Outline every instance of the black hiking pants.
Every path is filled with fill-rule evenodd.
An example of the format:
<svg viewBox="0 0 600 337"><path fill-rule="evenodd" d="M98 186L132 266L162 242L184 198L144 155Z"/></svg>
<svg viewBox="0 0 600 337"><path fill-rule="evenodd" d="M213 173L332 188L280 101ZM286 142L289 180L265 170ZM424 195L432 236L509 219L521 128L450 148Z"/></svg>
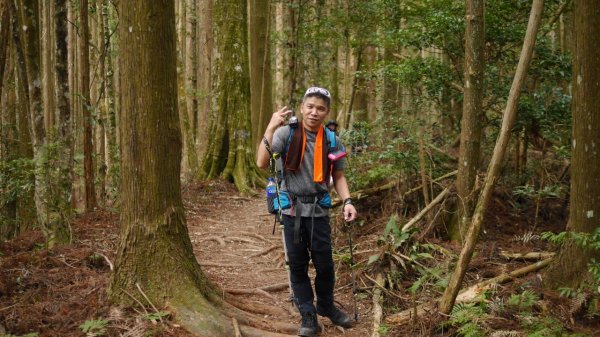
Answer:
<svg viewBox="0 0 600 337"><path fill-rule="evenodd" d="M308 274L309 262L311 258L316 271L315 284L315 291L317 299L317 306L324 309L330 308L333 304L333 293L335 281L334 265L332 256L331 233L331 228L329 224L329 217L314 217L314 227L311 217L301 217L300 240L299 244L294 244L294 217L283 215L284 233L288 256L290 272L290 278L295 301L300 313L315 312L314 295L310 279Z"/></svg>

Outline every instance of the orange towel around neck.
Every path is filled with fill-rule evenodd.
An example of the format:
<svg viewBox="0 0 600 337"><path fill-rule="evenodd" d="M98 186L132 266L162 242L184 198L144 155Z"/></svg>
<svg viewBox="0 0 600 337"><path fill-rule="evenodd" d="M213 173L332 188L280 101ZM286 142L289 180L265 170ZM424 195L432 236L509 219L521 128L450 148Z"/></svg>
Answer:
<svg viewBox="0 0 600 337"><path fill-rule="evenodd" d="M313 174L314 176L313 181L321 184L324 180L323 167L323 145L324 129L321 125L317 134L315 142L314 153L314 161Z"/></svg>

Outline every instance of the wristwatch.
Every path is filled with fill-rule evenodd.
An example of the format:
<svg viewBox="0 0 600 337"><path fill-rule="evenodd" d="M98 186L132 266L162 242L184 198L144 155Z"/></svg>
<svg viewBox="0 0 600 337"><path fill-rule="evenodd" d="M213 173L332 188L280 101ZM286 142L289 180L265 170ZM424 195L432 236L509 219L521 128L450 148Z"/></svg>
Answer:
<svg viewBox="0 0 600 337"><path fill-rule="evenodd" d="M351 198L346 198L345 200L344 198L343 205L343 206L350 205L348 204L353 205L353 202Z"/></svg>

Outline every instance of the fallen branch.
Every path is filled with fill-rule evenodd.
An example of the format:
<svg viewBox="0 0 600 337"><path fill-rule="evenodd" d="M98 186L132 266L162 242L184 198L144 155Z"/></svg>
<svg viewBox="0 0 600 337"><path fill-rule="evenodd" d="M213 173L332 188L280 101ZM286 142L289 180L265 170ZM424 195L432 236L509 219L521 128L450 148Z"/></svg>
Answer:
<svg viewBox="0 0 600 337"><path fill-rule="evenodd" d="M471 302L478 300L483 292L491 288L493 285L506 283L516 278L521 277L532 272L539 270L547 266L553 260L550 258L531 265L515 270L507 274L505 273L491 279L489 279L474 285L461 292L456 299L455 304ZM400 325L408 323L416 316L422 316L429 312L435 311L438 300L419 305L415 308L410 308L403 311L387 317L385 320L386 323Z"/></svg>
<svg viewBox="0 0 600 337"><path fill-rule="evenodd" d="M449 188L445 188L435 199L420 212L407 223L402 227L402 231L406 231L410 228L426 214L436 205L442 201L448 193L449 192Z"/></svg>
<svg viewBox="0 0 600 337"><path fill-rule="evenodd" d="M399 181L398 180L394 180L384 185L377 187L366 189L352 193L351 194L351 198L355 200L359 200L367 197L368 196L378 192L385 191L391 189L397 185ZM332 203L332 207L335 207L340 206L343 200L339 199L335 199Z"/></svg>
<svg viewBox="0 0 600 337"><path fill-rule="evenodd" d="M107 256L99 252L94 253L97 254L103 257L108 264L111 272L114 270L114 266L113 264Z"/></svg>
<svg viewBox="0 0 600 337"><path fill-rule="evenodd" d="M374 290L373 299L373 324L372 337L380 337L379 331L383 313L382 307L383 299L382 290L381 290L383 283L383 277L381 273L379 273L376 278L376 284L379 286Z"/></svg>
<svg viewBox="0 0 600 337"><path fill-rule="evenodd" d="M448 178L453 176L457 174L457 170L453 170L455 171L450 172L431 181L432 182L437 182ZM413 188L404 193L403 196L404 197L407 195L417 191L421 189L422 188L422 184L418 186Z"/></svg>
<svg viewBox="0 0 600 337"><path fill-rule="evenodd" d="M513 253L501 251L500 254L503 258L510 260L516 259L529 260L541 260L551 258L555 256L555 253L551 252L541 252L519 253Z"/></svg>
<svg viewBox="0 0 600 337"><path fill-rule="evenodd" d="M159 314L159 310L156 307L150 300L148 297L143 291L140 285L136 282L135 284L138 290L142 295L155 311L155 313ZM158 317L161 323L163 323L163 321L161 315L158 315Z"/></svg>

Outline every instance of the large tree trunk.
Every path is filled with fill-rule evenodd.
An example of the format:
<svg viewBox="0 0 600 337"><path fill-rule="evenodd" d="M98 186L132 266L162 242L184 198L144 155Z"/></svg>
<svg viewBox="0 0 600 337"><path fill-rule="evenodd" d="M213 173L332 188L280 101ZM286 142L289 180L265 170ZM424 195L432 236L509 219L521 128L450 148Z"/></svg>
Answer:
<svg viewBox="0 0 600 337"><path fill-rule="evenodd" d="M270 2L262 0L248 0L249 17L248 24L250 78L251 109L252 115L252 144L257 144L268 124L271 116L273 112L271 72L269 34L271 18L270 17Z"/></svg>
<svg viewBox="0 0 600 337"><path fill-rule="evenodd" d="M115 262L115 270L109 290L111 300L118 303L129 303L133 300L126 294L139 294L138 285L155 305L162 307L168 302L174 309L188 313L195 311L196 324L205 328L204 334L208 336L220 336L231 335L231 331L221 327L226 325L204 295L213 292L194 256L185 221L180 189L181 138L177 108L177 83L175 37L174 5L172 1L133 1L121 0L119 4L121 54L119 58L122 89L122 111L120 124L122 159L122 196L120 241ZM184 314L179 319L187 319Z"/></svg>
<svg viewBox="0 0 600 337"><path fill-rule="evenodd" d="M465 242L462 249L455 269L450 279L440 303L440 311L445 314L449 314L453 306L474 251L483 221L485 211L491 198L493 188L498 177L505 153L510 139L510 135L516 116L518 102L520 94L532 56L543 7L543 0L534 0L532 6L527 29L518 65L509 94L500 132L498 136L491 161L488 168L482 191L477 202L471 223L465 238Z"/></svg>
<svg viewBox="0 0 600 337"><path fill-rule="evenodd" d="M570 209L567 230L571 232L591 232L600 226L600 131L600 81L600 60L597 49L600 44L600 3L592 1L576 0L574 4L574 40L573 85L572 118L573 128L571 174ZM577 288L589 279L588 264L591 257L598 258L600 254L578 246L570 240L563 245L557 257L549 268L545 278L549 286Z"/></svg>
<svg viewBox="0 0 600 337"><path fill-rule="evenodd" d="M253 150L251 144L250 101L247 43L247 26L237 24L246 20L246 6L244 1L239 0L234 2L220 2L215 4L215 21L220 30L219 39L217 43L219 58L217 63L218 81L218 102L217 119L211 132L207 155L204 161L204 173L206 178L212 178L220 175L224 178L234 182L239 191L246 193L257 183L259 178L255 168Z"/></svg>
<svg viewBox="0 0 600 337"><path fill-rule="evenodd" d="M484 68L485 21L484 6L484 0L467 0L466 13L465 53L464 68L464 88L463 111L461 123L460 149L458 162L457 187L457 211L455 220L449 230L452 240L463 239L466 232L466 228L470 221L475 198L474 189L480 155L480 149L482 130L481 126L483 114L482 101L484 90L483 86Z"/></svg>
<svg viewBox="0 0 600 337"><path fill-rule="evenodd" d="M89 37L90 39L88 20L88 0L81 0L79 6L80 24L79 29L79 33L81 37L78 50L80 85L79 87L82 100L83 124L84 134L83 141L84 163L85 208L86 212L92 211L96 206L96 200L94 180L93 149L93 134L92 103L90 99L90 78Z"/></svg>

